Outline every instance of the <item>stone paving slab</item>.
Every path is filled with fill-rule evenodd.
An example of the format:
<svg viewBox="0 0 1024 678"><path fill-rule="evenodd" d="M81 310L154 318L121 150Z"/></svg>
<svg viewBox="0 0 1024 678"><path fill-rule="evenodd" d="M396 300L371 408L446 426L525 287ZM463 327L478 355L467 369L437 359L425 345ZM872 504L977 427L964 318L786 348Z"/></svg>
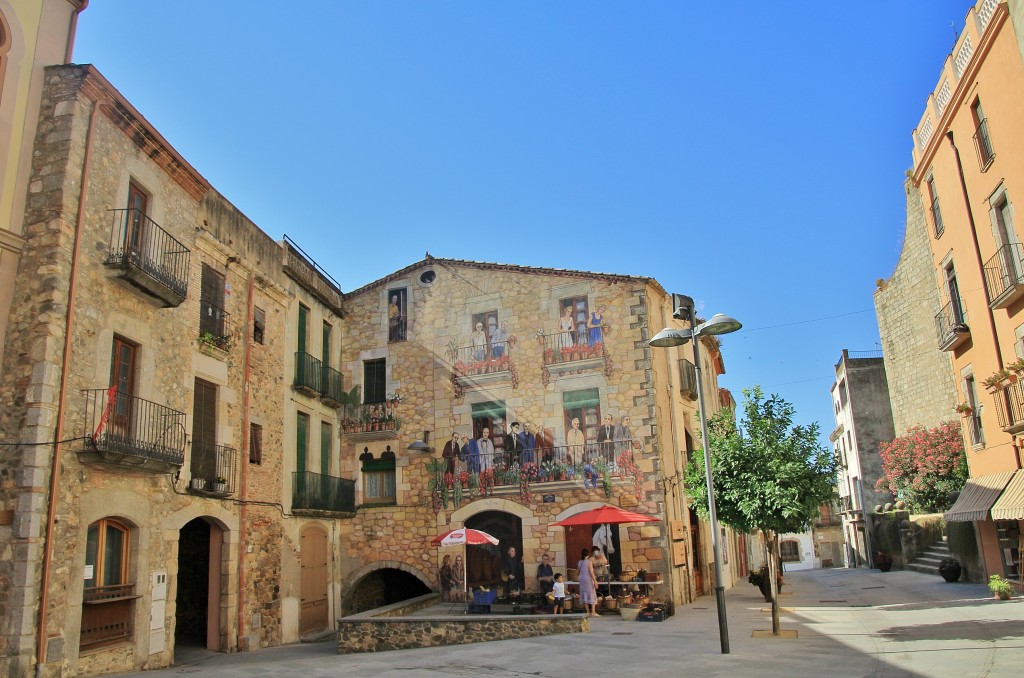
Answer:
<svg viewBox="0 0 1024 678"><path fill-rule="evenodd" d="M743 582L726 593L731 655L720 654L715 600L711 595L677 609L676 615L661 623L624 622L617 615L591 619L589 633L358 655L338 656L333 643L302 644L238 654L212 654L175 668L121 676L168 676L199 675L210 678L369 676L380 678L420 676L559 677L580 675L603 676L784 676L788 678L818 677L832 673L847 678L862 676L898 677L1014 677L1024 675L1024 599L994 601L983 584L946 584L941 578L914 572L832 569L787 574L782 629L798 631L798 638L753 638L754 630L771 630L771 615L757 589Z"/></svg>

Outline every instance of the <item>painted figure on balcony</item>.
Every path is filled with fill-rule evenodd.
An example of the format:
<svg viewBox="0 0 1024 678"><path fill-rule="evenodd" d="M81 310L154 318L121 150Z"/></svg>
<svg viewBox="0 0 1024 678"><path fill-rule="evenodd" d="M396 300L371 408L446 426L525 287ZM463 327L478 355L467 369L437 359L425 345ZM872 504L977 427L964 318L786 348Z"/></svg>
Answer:
<svg viewBox="0 0 1024 678"><path fill-rule="evenodd" d="M461 449L459 443L459 434L453 431L451 440L446 443L443 449L442 458L447 461L446 473L454 475L457 473L457 460L460 456Z"/></svg>
<svg viewBox="0 0 1024 678"><path fill-rule="evenodd" d="M520 426L518 422L511 422L509 429L509 433L505 438L505 464L506 468L510 468L513 464L522 462L523 450L523 444L521 439L519 430Z"/></svg>
<svg viewBox="0 0 1024 678"><path fill-rule="evenodd" d="M605 310L605 306L599 306L597 310L592 312L589 322L589 345L593 347L603 342L603 315Z"/></svg>
<svg viewBox="0 0 1024 678"><path fill-rule="evenodd" d="M559 332L557 336L557 347L561 349L573 347L573 340L575 325L573 317L573 310L571 306L566 306L563 315L559 321Z"/></svg>
<svg viewBox="0 0 1024 678"><path fill-rule="evenodd" d="M462 459L466 462L468 473L479 473L481 469L480 462L479 448L476 440L461 436L461 444Z"/></svg>
<svg viewBox="0 0 1024 678"><path fill-rule="evenodd" d="M487 338L481 322L477 322L474 331L471 335L471 343L473 350L473 357L475 361L480 361L484 360L487 354Z"/></svg>
<svg viewBox="0 0 1024 678"><path fill-rule="evenodd" d="M502 322L499 328L494 330L491 336L491 358L498 359L505 355L506 349L506 345L509 335L507 322Z"/></svg>
<svg viewBox="0 0 1024 678"><path fill-rule="evenodd" d="M630 418L624 415L621 419L620 424L616 426L615 433L615 449L617 455L633 447L633 438L630 426Z"/></svg>
<svg viewBox="0 0 1024 678"><path fill-rule="evenodd" d="M524 422L523 426L523 430L519 435L522 452L522 459L523 463L535 461L535 451L537 447L537 441L536 437L532 431L532 425L528 422Z"/></svg>
<svg viewBox="0 0 1024 678"><path fill-rule="evenodd" d="M479 459L479 467L481 471L489 470L493 470L494 464L494 445L490 438L490 429L485 427L481 433L481 438L476 441L477 452Z"/></svg>
<svg viewBox="0 0 1024 678"><path fill-rule="evenodd" d="M612 415L606 413L602 424L599 428L597 436L597 442L601 457L607 461L613 460L614 448L615 425L613 423Z"/></svg>
<svg viewBox="0 0 1024 678"><path fill-rule="evenodd" d="M583 461L583 455L585 443L585 438L584 434L580 429L580 418L574 417L571 422L571 429L567 432L566 437L568 460L569 463L574 464Z"/></svg>

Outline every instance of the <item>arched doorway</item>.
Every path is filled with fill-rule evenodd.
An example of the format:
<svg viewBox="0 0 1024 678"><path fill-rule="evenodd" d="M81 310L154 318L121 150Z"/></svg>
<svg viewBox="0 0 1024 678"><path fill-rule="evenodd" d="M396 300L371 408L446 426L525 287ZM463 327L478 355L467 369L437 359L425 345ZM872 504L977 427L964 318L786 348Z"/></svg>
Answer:
<svg viewBox="0 0 1024 678"><path fill-rule="evenodd" d="M431 589L413 574L396 568L383 567L369 573L353 585L347 595L344 614L354 614L399 602L430 593Z"/></svg>
<svg viewBox="0 0 1024 678"><path fill-rule="evenodd" d="M522 523L520 517L501 511L482 511L465 520L465 527L483 531L499 539L499 545L471 545L466 547L467 584L470 589L481 586L492 588L501 588L502 555L506 553L509 547L515 547L521 559L523 554L522 537ZM524 581L522 564L520 560L519 581Z"/></svg>
<svg viewBox="0 0 1024 678"><path fill-rule="evenodd" d="M302 531L300 537L301 561L301 584L300 634L304 635L325 629L328 625L328 536L326 530L317 525L308 525Z"/></svg>
<svg viewBox="0 0 1024 678"><path fill-rule="evenodd" d="M176 604L175 645L180 646L204 647L211 650L220 650L220 609L221 587L220 566L222 555L223 532L219 526L212 524L203 518L196 518L182 527L179 533L178 554L178 574Z"/></svg>

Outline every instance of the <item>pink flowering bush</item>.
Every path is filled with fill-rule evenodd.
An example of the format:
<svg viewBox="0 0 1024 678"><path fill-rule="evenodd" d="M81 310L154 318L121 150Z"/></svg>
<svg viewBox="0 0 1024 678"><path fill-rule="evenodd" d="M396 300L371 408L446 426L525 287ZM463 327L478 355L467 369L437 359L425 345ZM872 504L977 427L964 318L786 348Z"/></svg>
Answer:
<svg viewBox="0 0 1024 678"><path fill-rule="evenodd" d="M930 430L920 426L909 428L905 434L879 446L884 474L876 483L876 490L889 492L908 503L913 510L920 512L936 512L949 508L948 494L962 488L969 475L960 423L949 420Z"/></svg>

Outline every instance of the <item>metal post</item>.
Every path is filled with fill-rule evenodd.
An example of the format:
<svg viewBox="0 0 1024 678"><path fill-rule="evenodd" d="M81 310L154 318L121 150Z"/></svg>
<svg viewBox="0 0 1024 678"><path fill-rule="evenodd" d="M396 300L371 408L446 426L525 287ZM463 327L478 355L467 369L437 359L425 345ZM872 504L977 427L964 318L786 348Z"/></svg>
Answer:
<svg viewBox="0 0 1024 678"><path fill-rule="evenodd" d="M730 654L725 597L725 589L723 583L720 535L713 487L710 450L699 348L699 335L694 333L692 338L700 423L703 449L708 502L708 508L711 527L715 577L715 590L721 649L722 654ZM689 308L691 331L696 331L697 325L694 305L690 303Z"/></svg>

